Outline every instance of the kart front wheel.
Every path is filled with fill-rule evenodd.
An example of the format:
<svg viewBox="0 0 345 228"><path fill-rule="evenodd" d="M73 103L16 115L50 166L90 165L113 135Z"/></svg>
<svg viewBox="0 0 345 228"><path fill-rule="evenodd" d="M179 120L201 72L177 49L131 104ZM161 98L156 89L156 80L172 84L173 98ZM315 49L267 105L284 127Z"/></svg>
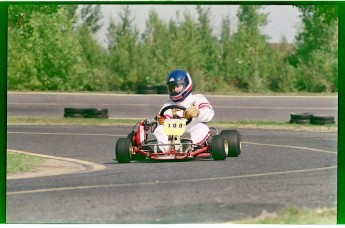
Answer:
<svg viewBox="0 0 345 228"><path fill-rule="evenodd" d="M224 130L219 134L221 135L225 137L225 138L228 142L228 157L237 157L240 155L241 151L241 137L240 133L236 130Z"/></svg>
<svg viewBox="0 0 345 228"><path fill-rule="evenodd" d="M129 163L132 158L132 146L131 141L127 138L121 138L117 140L116 145L115 152L116 160L120 163Z"/></svg>
<svg viewBox="0 0 345 228"><path fill-rule="evenodd" d="M213 159L216 160L225 160L228 155L228 141L221 135L216 135L212 138L211 145L211 154Z"/></svg>

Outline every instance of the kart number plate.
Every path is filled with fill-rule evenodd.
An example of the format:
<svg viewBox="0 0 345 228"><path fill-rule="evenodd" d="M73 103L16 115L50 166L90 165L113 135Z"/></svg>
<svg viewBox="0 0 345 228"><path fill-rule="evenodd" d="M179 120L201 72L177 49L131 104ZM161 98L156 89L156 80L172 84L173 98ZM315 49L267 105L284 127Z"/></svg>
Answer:
<svg viewBox="0 0 345 228"><path fill-rule="evenodd" d="M164 134L169 135L180 136L185 132L186 124L186 120L178 119L166 119L164 122L163 128L164 130Z"/></svg>

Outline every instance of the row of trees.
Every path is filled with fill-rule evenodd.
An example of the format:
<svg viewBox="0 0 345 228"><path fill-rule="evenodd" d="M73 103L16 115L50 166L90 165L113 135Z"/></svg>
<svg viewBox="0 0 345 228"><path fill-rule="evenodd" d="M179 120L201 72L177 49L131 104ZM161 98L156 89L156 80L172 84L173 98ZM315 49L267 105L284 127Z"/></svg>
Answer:
<svg viewBox="0 0 345 228"><path fill-rule="evenodd" d="M134 92L138 84L163 84L167 73L177 67L187 69L192 76L195 89L200 92L215 92L219 93L239 91L248 92L332 92L337 91L338 64L337 59L338 44L337 19L321 12L334 12L334 6L313 6L298 6L301 13L303 26L296 38L296 42L292 45L283 40L280 44L273 45L268 42L269 38L261 33L261 29L267 24L267 15L261 12L261 5L241 5L237 11L238 25L236 32L230 25L230 15L222 19L220 36L215 36L211 26L211 15L209 7L197 5L197 20L189 12L185 12L177 21L164 22L155 11L150 11L146 23L146 28L141 35L134 24L130 6L123 6L118 22L112 20L107 30L108 45L105 49L95 40L95 35L102 25L102 14L99 5L29 5L10 5L9 10L8 51L8 90L95 91L113 91Z"/></svg>

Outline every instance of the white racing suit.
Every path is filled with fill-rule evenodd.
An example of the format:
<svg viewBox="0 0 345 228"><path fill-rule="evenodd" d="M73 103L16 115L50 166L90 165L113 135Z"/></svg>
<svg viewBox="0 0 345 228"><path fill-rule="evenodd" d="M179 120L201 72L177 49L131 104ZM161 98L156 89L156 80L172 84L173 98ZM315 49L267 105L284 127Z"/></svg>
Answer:
<svg viewBox="0 0 345 228"><path fill-rule="evenodd" d="M203 95L199 94L195 95L191 94L187 97L181 102L176 102L170 101L164 104L161 110L165 107L172 105L179 105L183 106L187 108L194 106L198 108L200 112L198 117L194 118L186 127L186 132L189 132L191 136L191 140L192 140L194 144L202 144L208 137L210 133L209 127L203 123L211 121L214 115L214 110L210 103ZM158 143L163 144L168 144L168 136L164 134L163 129L163 125L158 125L154 132L155 137L156 136ZM164 113L166 118L172 118L172 110L170 109ZM160 146L160 151L167 151L169 147L164 147ZM177 111L177 115L183 117L183 111Z"/></svg>

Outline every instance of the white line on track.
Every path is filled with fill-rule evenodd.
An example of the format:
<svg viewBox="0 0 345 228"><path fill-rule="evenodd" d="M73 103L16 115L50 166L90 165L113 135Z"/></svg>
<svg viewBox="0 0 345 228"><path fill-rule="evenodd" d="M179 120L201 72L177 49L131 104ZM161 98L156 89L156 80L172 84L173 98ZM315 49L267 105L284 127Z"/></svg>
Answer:
<svg viewBox="0 0 345 228"><path fill-rule="evenodd" d="M296 170L276 172L263 173L257 174L252 174L235 176L225 177L206 178L182 180L166 181L147 182L139 183L114 184L104 185L79 186L73 187L64 187L58 188L42 189L22 191L11 192L7 192L7 195L30 194L37 193L54 192L58 191L77 190L96 188L100 188L123 187L133 186L146 185L167 184L176 183L180 183L199 182L210 181L221 180L225 180L245 178L262 177L275 175L279 175L297 173L313 172L324 171L334 169L338 166L333 166L329 167L315 168L310 169Z"/></svg>
<svg viewBox="0 0 345 228"><path fill-rule="evenodd" d="M288 148L292 149L305 150L317 152L328 153L333 154L337 154L337 152L324 150L317 149L313 148L303 147L294 146L284 145L270 144L266 144L250 142L242 142L245 144L253 145L264 146L275 147Z"/></svg>

